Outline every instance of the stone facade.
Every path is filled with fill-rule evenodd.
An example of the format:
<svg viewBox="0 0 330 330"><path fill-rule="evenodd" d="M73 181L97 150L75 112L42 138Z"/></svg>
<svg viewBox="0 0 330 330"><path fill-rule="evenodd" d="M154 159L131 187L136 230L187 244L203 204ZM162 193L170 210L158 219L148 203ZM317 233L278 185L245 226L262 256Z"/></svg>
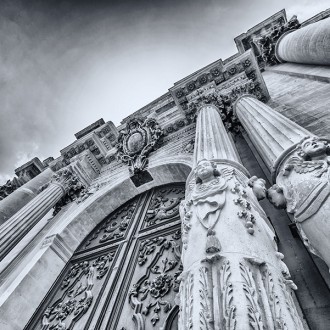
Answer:
<svg viewBox="0 0 330 330"><path fill-rule="evenodd" d="M278 329L327 330L330 322L329 225L329 152L330 56L330 11L325 11L302 23L295 17L288 20L283 9L234 39L239 52L225 60L220 59L182 79L169 88L168 92L128 117L117 127L110 121L99 120L75 134L76 141L61 150L61 156L56 159L50 157L42 162L35 158L15 171L17 178L1 186L0 217L0 328L6 330L53 329L175 330L201 329L214 330Z"/></svg>

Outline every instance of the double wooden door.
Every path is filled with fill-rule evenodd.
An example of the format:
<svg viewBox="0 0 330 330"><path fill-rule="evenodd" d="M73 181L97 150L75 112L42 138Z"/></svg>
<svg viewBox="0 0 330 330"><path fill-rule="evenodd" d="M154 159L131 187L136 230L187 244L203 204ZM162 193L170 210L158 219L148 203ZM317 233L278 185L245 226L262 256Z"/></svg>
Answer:
<svg viewBox="0 0 330 330"><path fill-rule="evenodd" d="M181 237L179 211L179 205L184 196L185 187L182 182L155 188L136 197L117 209L91 232L76 251L68 264L25 329L60 330L104 329L119 330L147 330L151 329L176 330L178 321L177 295L179 290L180 274L182 270L181 257Z"/></svg>

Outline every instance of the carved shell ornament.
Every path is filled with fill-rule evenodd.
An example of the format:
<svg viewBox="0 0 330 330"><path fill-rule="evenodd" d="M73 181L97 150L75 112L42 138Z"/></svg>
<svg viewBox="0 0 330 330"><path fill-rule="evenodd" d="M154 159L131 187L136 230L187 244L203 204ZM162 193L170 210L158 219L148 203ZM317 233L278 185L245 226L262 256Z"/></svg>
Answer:
<svg viewBox="0 0 330 330"><path fill-rule="evenodd" d="M117 158L123 162L129 165L130 173L135 174L144 170L147 166L148 161L147 158L150 152L156 149L164 132L160 127L155 119L149 118L144 120L140 118L134 118L129 121L126 126L126 130L120 132L117 144Z"/></svg>

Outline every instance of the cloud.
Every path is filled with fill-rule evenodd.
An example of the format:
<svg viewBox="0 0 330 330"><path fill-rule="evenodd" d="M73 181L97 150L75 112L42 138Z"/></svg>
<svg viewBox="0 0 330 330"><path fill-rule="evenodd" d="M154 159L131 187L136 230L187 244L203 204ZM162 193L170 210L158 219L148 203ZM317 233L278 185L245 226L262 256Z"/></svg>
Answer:
<svg viewBox="0 0 330 330"><path fill-rule="evenodd" d="M287 5L288 16L294 13L304 16L309 11L320 11L326 9L326 1L300 2L298 6L294 0L265 2L261 0L243 1L216 0L166 1L94 1L2 0L0 4L0 180L14 176L14 168L36 155L42 160L49 156L58 157L60 149L73 142L75 133L101 117L118 125L122 119L167 91L179 79L220 58L224 59L236 52L233 38Z"/></svg>

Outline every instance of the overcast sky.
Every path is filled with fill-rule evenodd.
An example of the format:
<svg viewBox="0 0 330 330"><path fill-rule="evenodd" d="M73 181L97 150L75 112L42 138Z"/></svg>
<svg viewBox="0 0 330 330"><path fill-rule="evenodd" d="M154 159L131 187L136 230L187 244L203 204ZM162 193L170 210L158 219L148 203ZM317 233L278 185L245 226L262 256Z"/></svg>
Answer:
<svg viewBox="0 0 330 330"><path fill-rule="evenodd" d="M73 142L75 133L100 118L113 121L117 125L125 117L164 93L177 81L200 68L220 58L224 59L237 52L233 38L285 7L289 19L294 13L302 21L329 7L329 0L278 0L274 1L258 0L204 0L182 1L146 0L118 1L0 0L0 184L14 176L14 169L36 156L43 160L49 156L58 157L60 149Z"/></svg>

